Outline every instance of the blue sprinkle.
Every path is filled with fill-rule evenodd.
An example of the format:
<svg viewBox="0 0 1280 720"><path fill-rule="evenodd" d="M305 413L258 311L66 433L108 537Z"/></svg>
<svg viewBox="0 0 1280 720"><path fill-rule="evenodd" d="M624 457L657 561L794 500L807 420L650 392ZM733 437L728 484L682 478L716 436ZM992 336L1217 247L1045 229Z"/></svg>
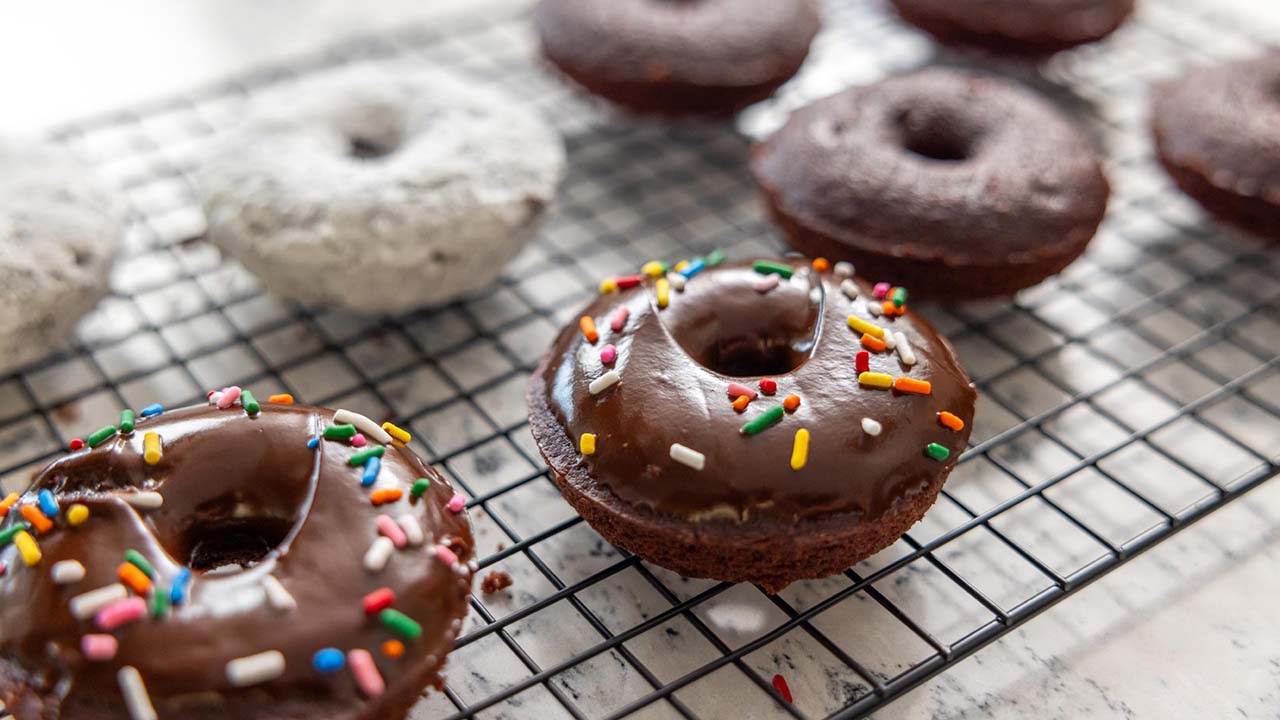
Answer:
<svg viewBox="0 0 1280 720"><path fill-rule="evenodd" d="M361 484L366 487L371 486L376 482L381 466L381 458L372 455L366 462L362 477Z"/></svg>
<svg viewBox="0 0 1280 720"><path fill-rule="evenodd" d="M38 502L41 512L46 516L50 518L57 516L59 509L59 505L56 499L50 490L43 489L38 492Z"/></svg>
<svg viewBox="0 0 1280 720"><path fill-rule="evenodd" d="M342 651L331 647L322 649L316 652L313 657L313 666L316 671L322 673L332 673L342 670L345 666L345 657Z"/></svg>
<svg viewBox="0 0 1280 720"><path fill-rule="evenodd" d="M706 267L705 262L702 258L695 258L679 273L686 278L690 278L702 271Z"/></svg>
<svg viewBox="0 0 1280 720"><path fill-rule="evenodd" d="M141 409L140 412L141 417L146 418L157 416L163 413L163 407L158 403L154 403Z"/></svg>
<svg viewBox="0 0 1280 720"><path fill-rule="evenodd" d="M173 580L173 584L170 593L170 599L172 604L180 604L185 601L187 594L187 587L191 578L191 571L184 567L179 569Z"/></svg>
<svg viewBox="0 0 1280 720"><path fill-rule="evenodd" d="M318 447L320 441L319 437L314 437L307 442L307 447L310 449L314 449Z"/></svg>

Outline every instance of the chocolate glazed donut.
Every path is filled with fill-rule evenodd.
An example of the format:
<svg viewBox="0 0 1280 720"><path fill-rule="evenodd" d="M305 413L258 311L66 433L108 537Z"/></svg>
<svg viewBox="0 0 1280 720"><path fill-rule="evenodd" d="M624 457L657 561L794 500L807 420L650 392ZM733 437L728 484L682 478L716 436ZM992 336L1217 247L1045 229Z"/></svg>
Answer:
<svg viewBox="0 0 1280 720"><path fill-rule="evenodd" d="M930 69L839 92L795 111L783 127L753 150L752 169L772 215L796 249L808 255L853 261L863 276L907 286L915 297L958 299L1009 295L1060 271L1085 250L1103 217L1110 189L1089 142L1046 101L1005 81L983 75L947 69Z"/></svg>
<svg viewBox="0 0 1280 720"><path fill-rule="evenodd" d="M892 0L892 4L903 19L930 34L943 44L973 47L1000 54L1018 56L1043 56L1101 39L1117 29L1132 13L1136 0Z"/></svg>
<svg viewBox="0 0 1280 720"><path fill-rule="evenodd" d="M90 437L91 446L53 462L9 509L0 557L10 570L0 581L0 697L21 720L166 719L400 718L438 675L466 614L471 578L472 536L466 516L446 480L362 416L353 416L369 436L362 447L354 426L335 422L333 410L254 401L248 395L243 406L188 408L128 422Z"/></svg>
<svg viewBox="0 0 1280 720"><path fill-rule="evenodd" d="M528 394L532 433L565 497L602 536L648 560L690 576L753 582L776 592L794 580L836 574L894 541L930 507L968 438L976 393L948 345L925 320L904 309L905 292L855 281L846 263L810 269L804 261L762 261L753 265L725 265L697 272L709 262L699 259L683 269L693 276L679 292L683 275L655 279L620 278L585 309L581 325L564 329L531 379Z"/></svg>

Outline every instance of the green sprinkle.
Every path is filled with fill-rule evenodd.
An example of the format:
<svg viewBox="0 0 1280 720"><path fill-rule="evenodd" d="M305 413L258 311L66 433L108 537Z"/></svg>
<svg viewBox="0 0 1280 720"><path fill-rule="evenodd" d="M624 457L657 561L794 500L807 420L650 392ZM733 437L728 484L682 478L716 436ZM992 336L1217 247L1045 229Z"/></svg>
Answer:
<svg viewBox="0 0 1280 720"><path fill-rule="evenodd" d="M30 529L30 525L25 522L19 522L10 527L0 531L0 549L10 544L15 536L19 533Z"/></svg>
<svg viewBox="0 0 1280 720"><path fill-rule="evenodd" d="M351 466L363 466L370 458L377 457L381 458L385 452L384 446L374 446L353 454L348 461Z"/></svg>
<svg viewBox="0 0 1280 720"><path fill-rule="evenodd" d="M897 307L902 307L905 305L907 297L907 291L902 287L898 287L894 289L891 298L893 304Z"/></svg>
<svg viewBox="0 0 1280 720"><path fill-rule="evenodd" d="M125 552L125 561L133 565L143 572L148 578L155 579L156 575L155 570L146 557L136 550L130 549Z"/></svg>
<svg viewBox="0 0 1280 720"><path fill-rule="evenodd" d="M354 437L356 433L356 429L354 425L350 424L345 424L341 425L334 425L326 427L323 432L324 439L348 439Z"/></svg>
<svg viewBox="0 0 1280 720"><path fill-rule="evenodd" d="M170 598L171 590L168 588L163 588L157 584L153 586L150 601L150 615L154 618L159 618L166 614L170 607Z"/></svg>
<svg viewBox="0 0 1280 720"><path fill-rule="evenodd" d="M240 397L242 406L249 415L257 415L260 411L260 404L249 390L243 390Z"/></svg>
<svg viewBox="0 0 1280 720"><path fill-rule="evenodd" d="M713 267L723 263L726 258L726 253L721 249L718 248L713 250L704 257L704 262L706 266Z"/></svg>
<svg viewBox="0 0 1280 720"><path fill-rule="evenodd" d="M133 432L135 423L135 414L133 410L129 409L125 409L121 411L119 426L119 431L124 434L128 434Z"/></svg>
<svg viewBox="0 0 1280 720"><path fill-rule="evenodd" d="M759 433L782 420L784 416L784 410L783 406L779 405L770 408L743 425L740 432L745 435L754 435Z"/></svg>
<svg viewBox="0 0 1280 720"><path fill-rule="evenodd" d="M793 269L788 265L781 263L763 260L758 260L753 263L753 268L757 273L766 274L777 274L784 279L791 278L793 274Z"/></svg>
<svg viewBox="0 0 1280 720"><path fill-rule="evenodd" d="M87 438L87 443L91 448L100 445L108 439L114 436L117 432L117 428L111 424L96 431Z"/></svg>
<svg viewBox="0 0 1280 720"><path fill-rule="evenodd" d="M944 446L937 443L929 443L925 449L925 453L931 458L940 461L944 461L949 457L950 453L949 449Z"/></svg>
<svg viewBox="0 0 1280 720"><path fill-rule="evenodd" d="M421 637L422 631L420 624L397 610L388 608L381 611L379 617L381 624L393 633L405 640L413 641Z"/></svg>
<svg viewBox="0 0 1280 720"><path fill-rule="evenodd" d="M430 480L426 478L418 478L413 484L411 491L411 497L418 498L423 496L430 487Z"/></svg>

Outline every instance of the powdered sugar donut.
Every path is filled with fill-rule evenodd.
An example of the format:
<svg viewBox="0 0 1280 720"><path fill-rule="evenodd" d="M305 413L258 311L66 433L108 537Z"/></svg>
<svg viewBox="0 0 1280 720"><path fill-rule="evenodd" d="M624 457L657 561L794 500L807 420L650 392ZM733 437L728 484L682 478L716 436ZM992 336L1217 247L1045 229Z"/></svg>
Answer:
<svg viewBox="0 0 1280 720"><path fill-rule="evenodd" d="M0 139L0 303L9 310L0 314L0 375L55 351L78 319L108 293L109 271L124 231L124 200L100 186L80 163L61 148L28 140Z"/></svg>
<svg viewBox="0 0 1280 720"><path fill-rule="evenodd" d="M395 76L369 71L344 71L314 80L252 112L249 120L206 166L198 178L213 242L260 276L270 291L309 305L337 304L368 312L394 312L464 296L487 286L530 236L563 175L565 158L561 139L547 123L512 100L439 70Z"/></svg>

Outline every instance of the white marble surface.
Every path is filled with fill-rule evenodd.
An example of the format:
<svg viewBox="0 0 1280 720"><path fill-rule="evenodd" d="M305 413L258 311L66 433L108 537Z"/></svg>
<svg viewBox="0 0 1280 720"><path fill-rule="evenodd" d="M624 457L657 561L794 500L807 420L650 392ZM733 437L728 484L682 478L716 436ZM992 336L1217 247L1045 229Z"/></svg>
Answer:
<svg viewBox="0 0 1280 720"><path fill-rule="evenodd" d="M574 274L547 265L542 248L529 252L510 270L520 281L465 306L408 318L391 333L363 319L327 314L305 321L256 289L256 281L203 246L179 244L203 222L182 209L170 182L148 180L151 157L111 156L129 138L87 138L83 151L105 146L103 172L131 185L131 198L151 213L159 240L132 239L139 256L117 272L117 293L81 331L82 351L0 385L0 418L18 418L0 429L10 456L37 457L113 415L121 405L179 401L215 384L246 378L366 412L411 417L423 450L481 494L536 470L521 408L522 381L512 362L535 359L563 315L591 291ZM1280 483L1272 482L1112 574L875 715L880 720L976 718L1278 718L1280 707ZM209 0L159 4L125 1L108 5L55 2L0 9L0 82L16 112L0 113L0 131L31 130L168 93L319 48L346 37L463 11L500 13L526 0L491 0L485 4L389 1L368 9L336 0L266 4ZM1052 282L1021 299L1046 325L1009 325L990 333L1023 353L1074 338L1062 356L995 384L1001 399L985 398L975 438L989 437L1061 397L1046 375L1079 392L1150 355L1146 341L1102 326L1109 320ZM1180 364L1098 398L1114 422L1091 411L1066 413L1048 426L1061 446L1035 432L995 453L1025 478L1040 479L1109 443L1120 429L1141 428L1176 408L1150 394L1153 385L1186 403L1214 387L1203 373ZM563 602L511 626L510 635L542 666L550 665L600 640L583 613L617 633L671 606L643 573L652 573L679 600L713 586L648 567L629 568L578 594L579 608ZM777 606L750 587L738 586L626 644L627 653L668 682L721 654L694 623L731 649L768 631L784 618ZM831 712L865 687L803 632L792 632L743 660L763 676L785 675L801 710L816 717ZM932 651L861 592L813 623L879 676L891 676ZM990 615L924 563L915 563L876 587L944 642L954 641ZM526 536L573 517L550 483L534 482L503 494L474 514L482 556L511 541L497 521ZM1147 450L1118 454L1102 468L1177 508L1205 491L1155 450L1177 455L1204 428L1197 422L1180 434L1157 434ZM1046 584L987 537L949 544L939 556L1007 608ZM557 678L553 685L591 713L606 713L651 689L622 653L609 651ZM783 717L764 694L731 666L678 692L679 700L702 717L732 720ZM1085 471L1053 496L1096 522L1100 533L1118 542L1151 523L1151 515ZM491 635L459 651L451 662L450 687L464 699L478 699L528 674L501 642ZM1061 572L1099 555L1099 546L1051 523L1053 514L1038 506L1000 525ZM620 559L583 524L540 542L536 553L570 584ZM753 194L735 185L722 164L705 166L700 188L730 198L722 217L696 217L678 231L700 237L759 221ZM999 309L976 307L938 316L976 378L995 376L1010 363L1008 352L963 326ZM1240 310L1215 288L1195 288L1177 309L1143 318L1142 329L1172 345L1196 329L1190 319ZM1137 258L1151 227L1106 227L1086 257L1067 274L1077 280ZM1246 403L1233 401L1205 419L1274 460L1280 428ZM498 564L518 580L512 591L483 601L500 618L556 591L528 556L518 554ZM984 459L957 472L948 488L978 512L1019 490ZM487 718L568 717L543 685L481 715ZM882 73L860 45L834 73L809 73L807 93ZM1240 449L1207 444L1186 461L1222 481L1249 465ZM1179 265L1156 263L1142 274L1150 286L1175 287L1191 268L1214 262L1214 247L1198 246ZM965 520L954 504L942 501L911 535L921 543ZM801 610L849 583L838 578L792 586L781 597ZM551 221L543 243L571 254L588 244L577 223ZM925 40L898 32L877 48L913 64L929 53ZM598 208L617 201L593 182L569 183L566 202ZM630 238L644 252L675 253L674 232L643 227ZM1227 375L1255 365L1217 344L1197 357ZM1145 175L1114 176L1118 205L1127 206L1151 191ZM603 232L630 229L642 210L612 206L593 220ZM581 269L603 274L637 258L612 249L584 258ZM549 318L508 318L513 288L554 314ZM649 200L670 189L637 164L619 185L642 187ZM1124 308L1136 291L1125 283L1099 283L1091 292ZM450 713L453 705L435 692L413 711L416 720ZM685 168L696 153L679 147L650 153L655 163ZM1054 71L1103 77L1126 59L1121 57ZM1240 277L1225 290L1274 304L1275 294ZM737 153L733 139L709 132L697 152ZM1280 326L1261 320L1251 326L1255 339L1280 345ZM906 551L901 543L857 568L868 573ZM1113 363L1079 353L1094 332ZM1280 398L1280 375L1254 385L1258 397ZM1197 218L1190 204L1173 199L1161 207L1181 217ZM658 135L643 129L622 133L642 148ZM30 413L34 403L55 409L48 428ZM3 489L18 488L32 467L0 479ZM636 717L676 717L670 706L655 705ZM589 144L575 162L601 162ZM1120 136L1111 152L1134 152L1133 144ZM455 402L460 390L476 390L475 402ZM375 378L372 388L361 386L356 371ZM680 194L669 191L660 205L680 203ZM468 450L497 429L507 434ZM475 338L476 327L491 329L493 337ZM1254 11L1248 0L1222 3ZM162 117L145 132L164 133ZM749 240L738 251L768 247Z"/></svg>

